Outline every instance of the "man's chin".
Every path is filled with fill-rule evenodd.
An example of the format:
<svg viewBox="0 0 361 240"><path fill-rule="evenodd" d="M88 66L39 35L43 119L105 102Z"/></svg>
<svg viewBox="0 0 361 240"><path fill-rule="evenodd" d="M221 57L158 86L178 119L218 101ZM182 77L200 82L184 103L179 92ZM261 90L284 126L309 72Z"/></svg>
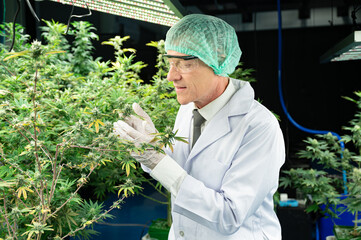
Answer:
<svg viewBox="0 0 361 240"><path fill-rule="evenodd" d="M191 101L179 98L177 98L178 103L182 105L186 105L190 103Z"/></svg>

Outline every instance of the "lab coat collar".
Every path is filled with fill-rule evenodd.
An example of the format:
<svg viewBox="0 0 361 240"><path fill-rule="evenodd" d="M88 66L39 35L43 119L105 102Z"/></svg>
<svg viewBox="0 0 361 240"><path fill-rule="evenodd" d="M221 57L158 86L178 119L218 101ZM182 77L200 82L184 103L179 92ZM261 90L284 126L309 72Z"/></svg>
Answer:
<svg viewBox="0 0 361 240"><path fill-rule="evenodd" d="M201 135L192 149L189 156L188 161L194 157L202 151L202 150L222 137L232 130L232 128L230 125L229 118L243 115L247 113L251 107L254 100L254 92L252 88L248 82L241 81L239 80L231 79L236 86L239 90L234 94L230 100L214 117L208 124L203 131Z"/></svg>
<svg viewBox="0 0 361 240"><path fill-rule="evenodd" d="M237 89L233 82L229 79L228 80L228 84L224 92L217 98L202 108L198 110L201 115L207 120L205 121L210 121L216 114L219 110L223 108L237 90ZM199 109L195 106L194 104L195 109Z"/></svg>
<svg viewBox="0 0 361 240"><path fill-rule="evenodd" d="M233 83L236 87L238 90L227 104L224 109L228 109L228 116L242 115L243 114L247 113L250 109L253 103L254 99L254 91L249 82L233 79L231 79Z"/></svg>

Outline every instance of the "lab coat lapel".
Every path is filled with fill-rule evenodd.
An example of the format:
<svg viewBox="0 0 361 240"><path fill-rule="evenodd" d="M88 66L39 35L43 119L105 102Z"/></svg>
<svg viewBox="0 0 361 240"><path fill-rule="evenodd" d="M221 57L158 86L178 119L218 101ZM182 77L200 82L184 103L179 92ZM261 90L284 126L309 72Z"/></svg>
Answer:
<svg viewBox="0 0 361 240"><path fill-rule="evenodd" d="M254 92L249 83L241 81L237 81L240 89L236 92L230 100L214 117L207 125L197 141L191 151L187 162L193 158L207 147L221 138L231 131L232 127L230 124L229 117L242 115L248 112L253 102L254 98Z"/></svg>

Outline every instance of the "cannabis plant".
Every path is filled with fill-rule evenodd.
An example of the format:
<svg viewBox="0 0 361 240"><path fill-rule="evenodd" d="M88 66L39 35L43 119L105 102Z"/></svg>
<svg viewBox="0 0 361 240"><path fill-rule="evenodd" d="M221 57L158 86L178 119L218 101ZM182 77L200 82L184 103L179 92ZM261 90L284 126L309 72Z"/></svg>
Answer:
<svg viewBox="0 0 361 240"><path fill-rule="evenodd" d="M139 165L131 156L132 151L144 151L148 146L136 147L131 143L122 140L113 134L113 122L132 114L131 106L133 102L155 103L151 106L143 106L155 120L159 133L156 137L165 145L169 145L176 138L169 127L177 108L169 90L155 79L152 84L142 84L139 74L146 64L134 61L136 50L122 49L122 44L128 37L115 37L106 43L117 47L115 52L116 60L111 63L79 55L83 52L90 56L92 48L89 41L81 42L77 41L77 37L96 39L89 23L74 23L74 40L70 42L63 36L65 25L52 21L43 26L45 44L35 40L30 44L22 40L28 38L21 35L23 27L17 26L14 51L10 52L4 47L0 53L0 200L0 239L64 239L71 236L87 239L96 232L92 229L92 224L112 216L108 213L113 209L119 207L125 196L142 191L141 184L149 181L144 175ZM104 198L110 192L118 192L119 198L109 209L103 209L102 204L84 195L84 192L91 192L90 197ZM164 119L165 113L159 110L160 105L168 106L168 116ZM4 24L3 28L10 29L9 24ZM87 62L86 66L76 61ZM157 98L154 93L161 93ZM87 190L82 193L84 186Z"/></svg>
<svg viewBox="0 0 361 240"><path fill-rule="evenodd" d="M361 239L361 232L359 212L361 211L361 111L361 92L356 92L357 99L347 98L357 105L358 109L348 126L343 127L349 134L344 135L339 139L330 133L323 135L317 135L316 138L307 138L305 141L306 145L306 149L299 152L299 156L313 161L317 169L312 168L308 169L297 168L284 171L285 176L280 179L280 186L295 188L307 198L307 205L306 212L311 213L325 214L330 217L337 218L339 213L346 211L351 213L355 216L354 223L354 227L346 235L344 239Z"/></svg>
<svg viewBox="0 0 361 240"><path fill-rule="evenodd" d="M30 35L26 34L25 33L24 29L21 25L16 23L14 27L12 23L2 23L4 24L0 24L0 28L2 31L0 32L0 36L4 37L5 39L5 44L1 43L0 44L1 50L5 52L5 49L9 49L11 45L13 46L13 50L16 51L21 51L29 47L29 43L28 42L30 38ZM13 32L13 29L15 29L15 32Z"/></svg>
<svg viewBox="0 0 361 240"><path fill-rule="evenodd" d="M109 217L108 211L120 204L121 199L114 204L109 210L104 211L101 204L83 199L79 196L78 191L87 181L90 175L101 162L104 152L100 151L98 155L92 158L88 157L100 145L96 143L95 136L85 136L82 129L81 118L77 117L74 101L71 97L71 92L61 84L57 84L56 75L69 80L76 80L60 66L48 64L49 57L54 54L62 54L62 51L55 51L37 41L33 41L29 48L19 52L2 52L1 57L5 71L1 73L0 92L0 155L1 159L0 174L1 202L0 213L0 236L6 239L63 239L67 237L77 235L87 237L95 232L86 226ZM69 168L77 168L76 177L70 178ZM81 157L76 162L71 159L76 156ZM77 163L81 161L82 167Z"/></svg>

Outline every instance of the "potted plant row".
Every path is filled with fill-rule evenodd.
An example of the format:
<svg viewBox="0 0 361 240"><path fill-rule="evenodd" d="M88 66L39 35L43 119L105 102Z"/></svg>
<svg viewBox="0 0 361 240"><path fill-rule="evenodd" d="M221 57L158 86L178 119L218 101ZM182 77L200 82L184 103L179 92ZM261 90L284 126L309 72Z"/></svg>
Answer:
<svg viewBox="0 0 361 240"><path fill-rule="evenodd" d="M359 214L361 210L361 91L355 92L356 98L344 97L356 104L357 109L352 120L350 120L348 125L343 126L343 130L347 133L339 138L330 133L323 135L318 135L314 138L309 137L305 141L307 147L299 152L299 157L310 160L313 167L309 168L295 168L288 170L282 172L283 176L280 180L280 186L285 188L289 187L295 189L306 198L306 212L315 216L318 223L329 220L330 224L329 228L333 229L333 233L338 240L361 239L361 219ZM341 221L341 225L336 224L337 221ZM341 226L344 224L349 226Z"/></svg>

